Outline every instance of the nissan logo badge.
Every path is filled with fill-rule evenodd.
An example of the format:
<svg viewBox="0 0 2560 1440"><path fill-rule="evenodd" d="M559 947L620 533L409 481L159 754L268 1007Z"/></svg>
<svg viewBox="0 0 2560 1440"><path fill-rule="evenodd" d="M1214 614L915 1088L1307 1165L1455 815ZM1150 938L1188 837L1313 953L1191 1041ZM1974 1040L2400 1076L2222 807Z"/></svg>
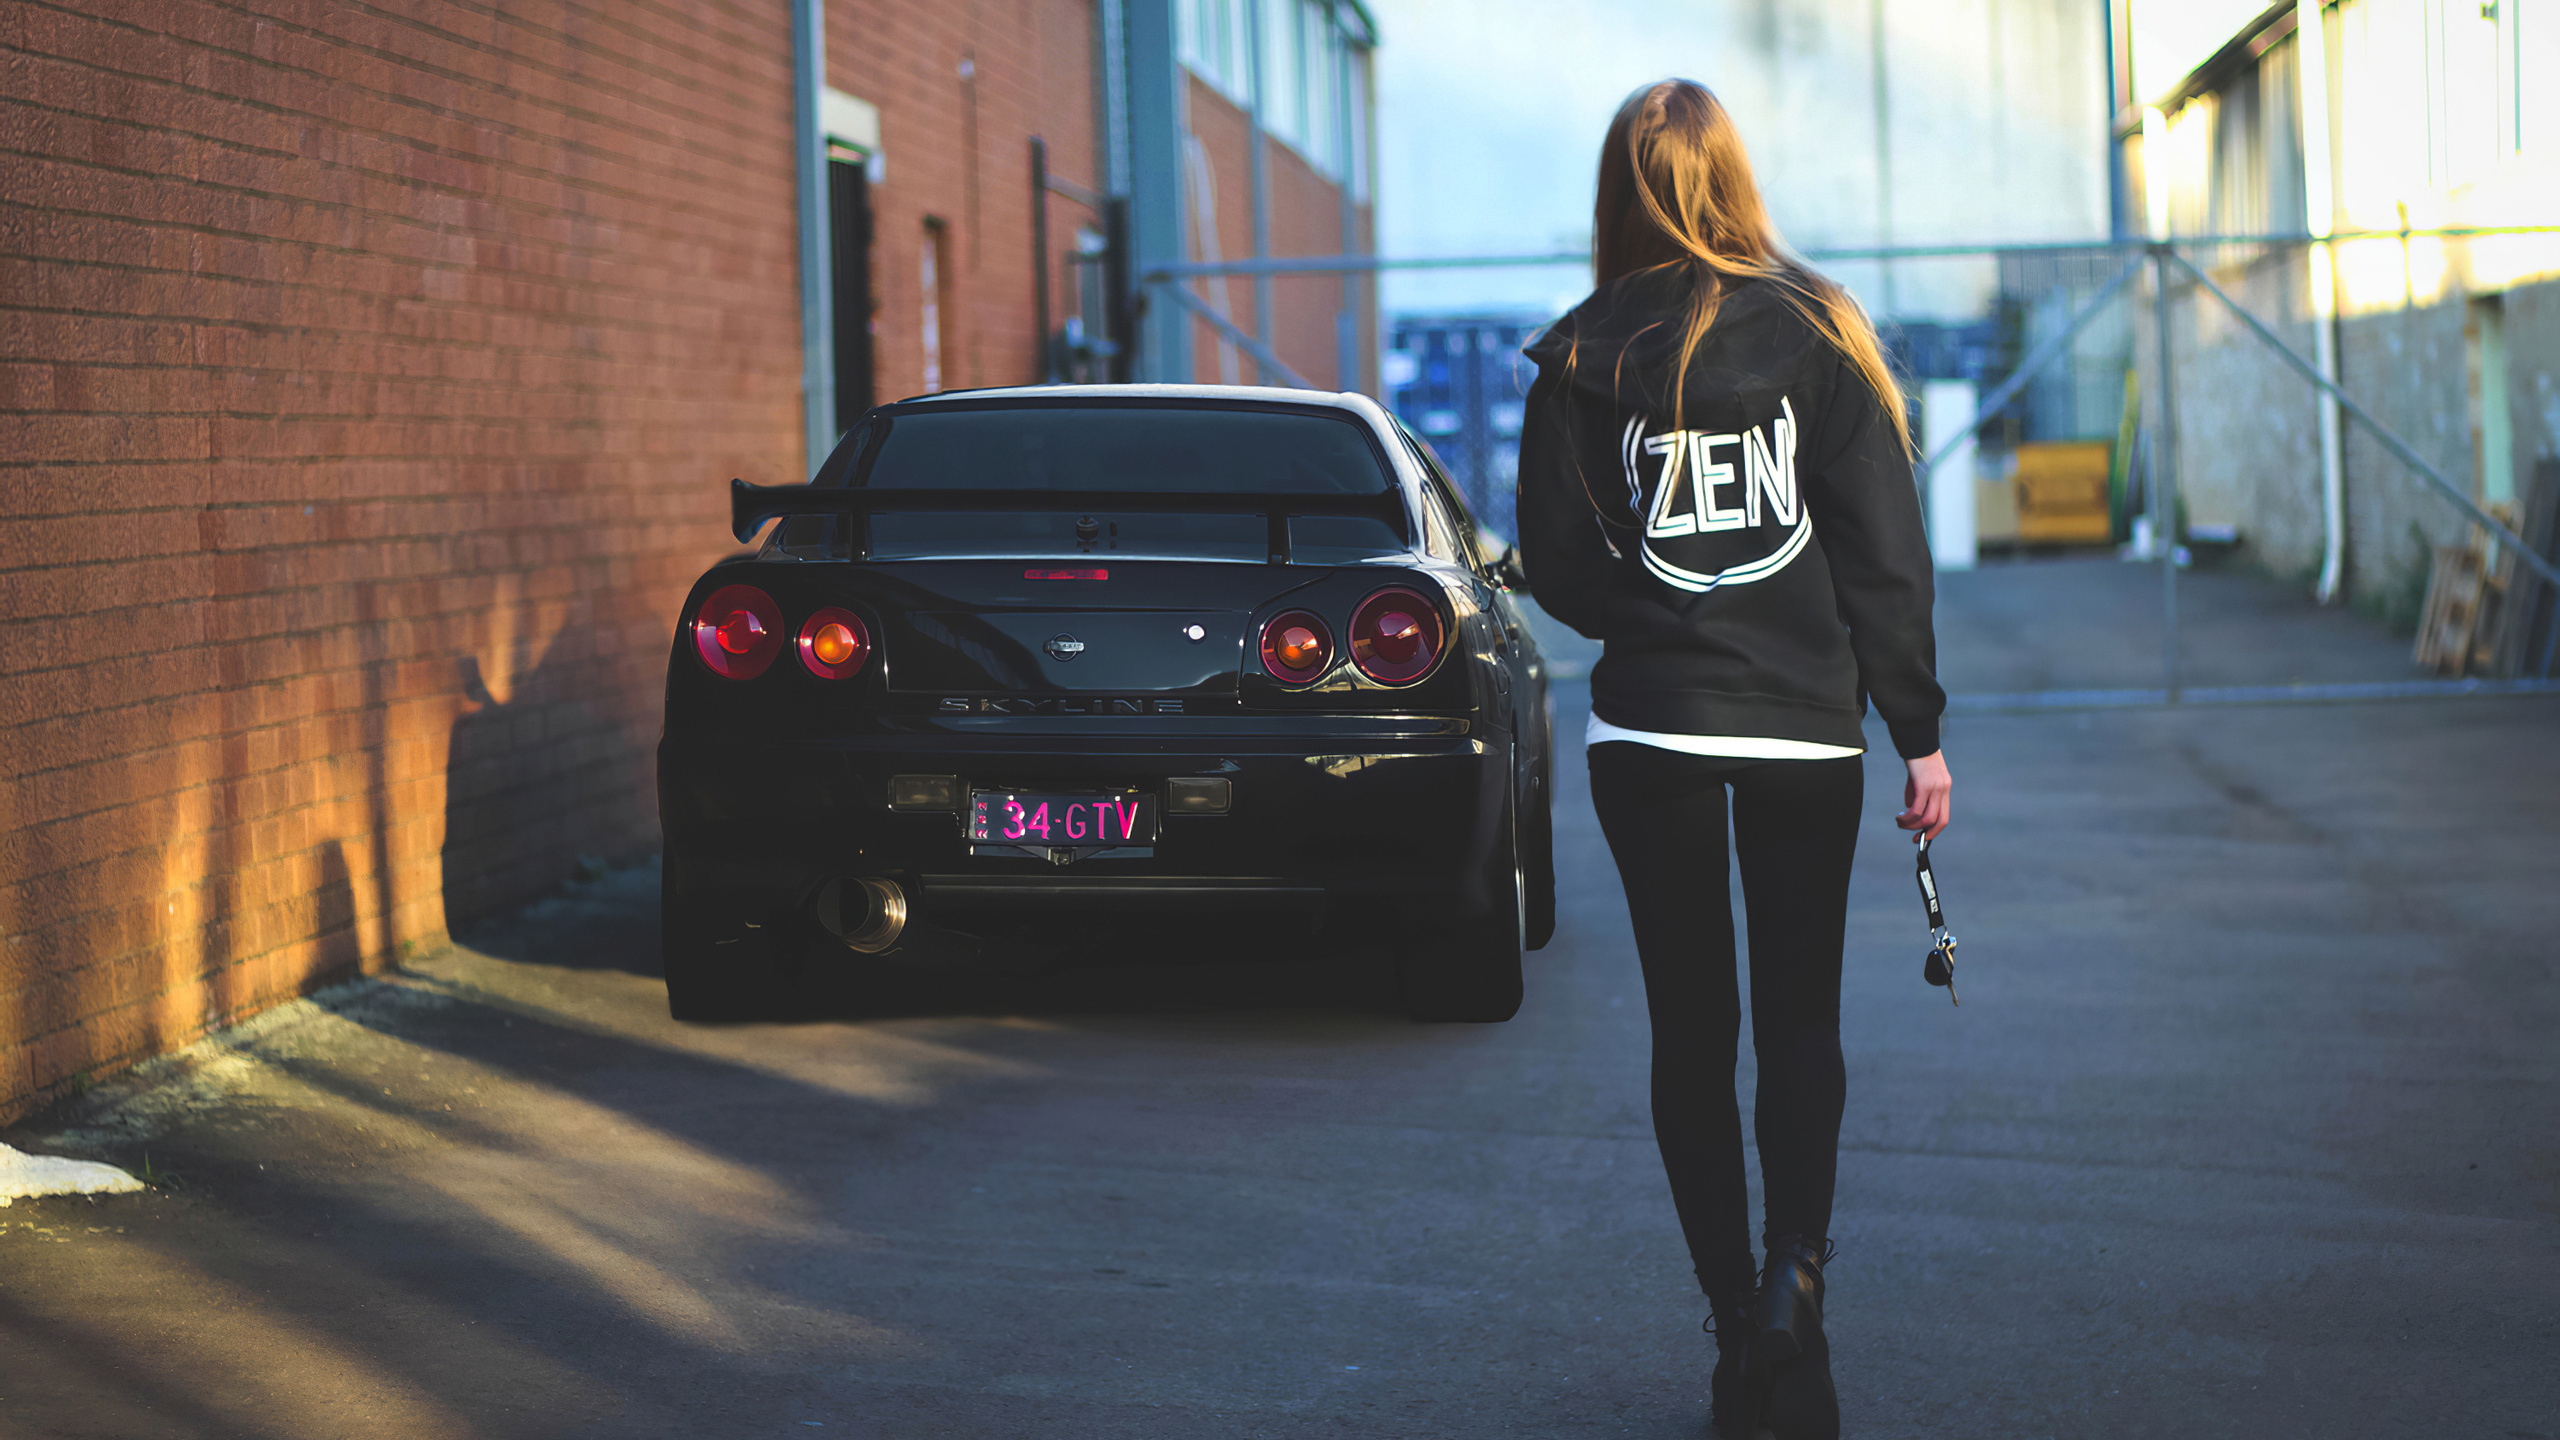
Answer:
<svg viewBox="0 0 2560 1440"><path fill-rule="evenodd" d="M1072 661L1086 649L1085 643L1069 634L1060 633L1047 641L1044 648L1051 657L1060 662Z"/></svg>

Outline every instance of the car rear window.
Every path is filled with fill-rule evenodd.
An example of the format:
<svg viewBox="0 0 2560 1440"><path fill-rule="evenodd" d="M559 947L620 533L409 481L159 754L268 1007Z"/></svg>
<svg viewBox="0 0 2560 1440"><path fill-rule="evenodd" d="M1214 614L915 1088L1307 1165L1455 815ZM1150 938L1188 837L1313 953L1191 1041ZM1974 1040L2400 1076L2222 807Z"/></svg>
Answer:
<svg viewBox="0 0 2560 1440"><path fill-rule="evenodd" d="M876 487L1182 491L1249 493L1379 493L1392 483L1367 428L1351 417L1299 411L1089 405L924 409L887 416L859 482Z"/></svg>
<svg viewBox="0 0 2560 1440"><path fill-rule="evenodd" d="M1377 494L1395 486L1367 427L1354 418L1311 411L1113 404L978 406L966 404L879 414L852 482L875 488L1186 492L1258 494ZM870 521L870 556L883 560L971 556L1061 556L1098 553L1255 561L1266 559L1265 521L1251 514L897 511L877 514ZM1398 527L1369 517L1307 516L1291 519L1292 557L1301 563L1347 563L1406 551ZM788 521L779 543L790 549L838 548L838 522Z"/></svg>

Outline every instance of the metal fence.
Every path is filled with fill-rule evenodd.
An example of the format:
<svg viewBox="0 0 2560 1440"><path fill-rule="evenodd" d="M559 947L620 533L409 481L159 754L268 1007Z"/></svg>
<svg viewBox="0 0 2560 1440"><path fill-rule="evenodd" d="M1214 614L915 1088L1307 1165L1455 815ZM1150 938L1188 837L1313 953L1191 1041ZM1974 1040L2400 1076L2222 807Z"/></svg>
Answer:
<svg viewBox="0 0 2560 1440"><path fill-rule="evenodd" d="M2325 276L2337 246L2560 234L2560 227L2537 225L2303 235L2244 235L2046 245L1901 247L1813 252L1807 257L1866 293L1897 297L1878 325L1915 393L1943 381L1973 386L1972 416L1932 427L1916 474L1926 497L1964 493L1932 482L1933 470L1974 460L1994 496L2010 471L2022 506L2035 495L2023 467L2076 446L2075 465L2103 464L2104 514L2074 534L2159 566L2160 685L2077 697L2073 703L2171 703L2219 698L2185 684L2179 609L2180 573L2199 547L2244 540L2229 521L2199 518L2220 496L2182 490L2179 456L2251 403L2198 390L2250 365L2259 385L2280 373L2290 391L2267 391L2266 405L2305 430L2327 425L2311 477L2270 475L2249 481L2318 492L2321 599L2337 599L2346 537L2339 436L2351 428L2369 438L2360 451L2412 476L2435 509L2419 529L2469 531L2480 581L2469 602L2479 611L2493 579L2503 574L2503 670L2530 686L2550 676L2560 639L2553 533L2559 522L2560 494L2492 510L2470 476L2448 473L2439 421L2431 426L2432 457L2341 384L2334 314L2308 316L2281 302L2256 311L2232 289L2295 293L2255 278L2311 257ZM1486 527L1510 534L1522 401L1530 375L1517 351L1544 319L1519 315L1389 316L1385 398L1440 454ZM1164 266L1140 277L1148 293L1196 312L1287 384L1297 380L1276 354L1198 300L1188 287L1202 276L1589 263L1585 253L1414 260L1351 255ZM2033 534L2010 534L2009 544L2039 544ZM2549 489L2560 490L2560 466L2550 466Z"/></svg>

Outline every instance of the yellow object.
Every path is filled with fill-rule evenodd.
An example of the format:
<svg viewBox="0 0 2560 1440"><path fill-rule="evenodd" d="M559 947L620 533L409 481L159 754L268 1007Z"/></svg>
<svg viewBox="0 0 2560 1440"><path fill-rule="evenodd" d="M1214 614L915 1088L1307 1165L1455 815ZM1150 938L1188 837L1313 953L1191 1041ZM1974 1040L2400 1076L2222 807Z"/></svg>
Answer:
<svg viewBox="0 0 2560 1440"><path fill-rule="evenodd" d="M2026 442L2016 448L2017 538L2024 543L2108 543L2112 538L2109 486L2112 443L2102 441Z"/></svg>

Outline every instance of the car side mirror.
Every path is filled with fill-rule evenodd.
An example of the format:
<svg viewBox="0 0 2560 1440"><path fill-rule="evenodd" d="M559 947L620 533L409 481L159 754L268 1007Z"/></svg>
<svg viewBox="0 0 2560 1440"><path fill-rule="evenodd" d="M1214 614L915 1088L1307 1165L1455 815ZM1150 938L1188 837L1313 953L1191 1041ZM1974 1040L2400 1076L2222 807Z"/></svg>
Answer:
<svg viewBox="0 0 2560 1440"><path fill-rule="evenodd" d="M1503 587L1525 595L1531 593L1525 563L1517 546L1507 546L1490 568L1491 577Z"/></svg>

